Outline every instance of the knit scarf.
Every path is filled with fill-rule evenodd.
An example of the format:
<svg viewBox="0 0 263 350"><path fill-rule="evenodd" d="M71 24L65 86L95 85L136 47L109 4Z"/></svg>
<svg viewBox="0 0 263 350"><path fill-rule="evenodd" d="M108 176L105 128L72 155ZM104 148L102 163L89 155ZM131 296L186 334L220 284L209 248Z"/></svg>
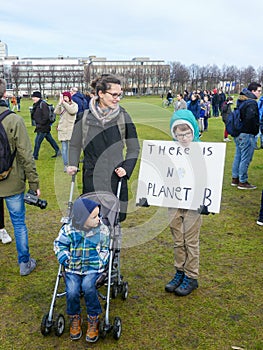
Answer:
<svg viewBox="0 0 263 350"><path fill-rule="evenodd" d="M91 112L98 121L103 125L104 125L110 122L116 118L119 114L120 112L120 108L118 104L116 107L117 108L112 108L102 109L99 107L98 100L98 96L93 96L95 97L91 98L89 105L89 108Z"/></svg>

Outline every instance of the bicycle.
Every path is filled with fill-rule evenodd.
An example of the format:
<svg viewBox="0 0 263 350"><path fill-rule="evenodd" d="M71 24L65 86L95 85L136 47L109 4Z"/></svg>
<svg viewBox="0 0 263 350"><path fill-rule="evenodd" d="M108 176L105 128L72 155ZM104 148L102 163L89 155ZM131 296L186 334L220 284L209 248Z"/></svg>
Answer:
<svg viewBox="0 0 263 350"><path fill-rule="evenodd" d="M174 100L170 101L166 99L162 101L162 107L164 108L168 108L169 106L173 106L174 105L174 101L172 101Z"/></svg>

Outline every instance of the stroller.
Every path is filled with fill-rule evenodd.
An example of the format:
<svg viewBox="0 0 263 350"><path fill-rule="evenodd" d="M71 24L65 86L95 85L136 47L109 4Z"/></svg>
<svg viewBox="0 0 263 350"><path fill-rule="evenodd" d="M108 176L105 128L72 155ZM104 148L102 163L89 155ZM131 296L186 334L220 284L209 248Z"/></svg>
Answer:
<svg viewBox="0 0 263 350"><path fill-rule="evenodd" d="M121 180L118 185L117 196L109 192L100 192L88 193L81 196L92 200L100 204L101 208L101 219L110 229L109 258L108 269L104 271L96 282L96 286L98 290L98 294L101 299L105 301L105 314L103 318L101 318L99 331L100 335L100 338L105 338L107 334L112 331L113 337L117 340L120 338L122 330L122 323L120 317L115 317L112 323L110 321L110 299L116 299L119 293L124 301L128 296L128 282L123 282L123 277L120 273L120 259L121 237L121 230L118 217L119 217L119 198L121 186ZM54 310L58 299L66 295L66 291L59 292L60 281L65 279L65 271L63 266L59 265L57 276L49 312L43 316L41 324L41 333L45 336L51 333L52 327L56 336L60 336L63 334L65 327L65 317L61 314L55 314ZM75 181L75 175L73 175L71 184L70 195L67 210L67 215L60 220L64 224L68 224L71 219L73 203L72 200ZM106 295L102 294L98 289L104 285L106 288Z"/></svg>

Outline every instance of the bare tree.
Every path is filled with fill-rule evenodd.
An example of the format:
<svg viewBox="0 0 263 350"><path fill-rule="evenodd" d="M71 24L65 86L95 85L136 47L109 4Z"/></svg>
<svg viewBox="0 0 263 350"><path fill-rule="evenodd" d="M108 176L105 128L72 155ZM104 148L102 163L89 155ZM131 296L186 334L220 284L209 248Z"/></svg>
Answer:
<svg viewBox="0 0 263 350"><path fill-rule="evenodd" d="M186 87L189 80L189 76L190 76L188 69L182 64L179 62L172 62L170 63L171 71L171 86L174 91L183 91Z"/></svg>

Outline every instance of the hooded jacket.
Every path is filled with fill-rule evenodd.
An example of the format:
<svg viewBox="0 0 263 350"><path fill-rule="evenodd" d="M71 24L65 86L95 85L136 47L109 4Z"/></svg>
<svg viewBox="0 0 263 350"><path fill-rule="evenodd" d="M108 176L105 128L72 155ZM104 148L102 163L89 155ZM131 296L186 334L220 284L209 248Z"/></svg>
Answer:
<svg viewBox="0 0 263 350"><path fill-rule="evenodd" d="M243 126L241 130L241 133L251 134L253 135L257 135L259 131L259 113L258 109L257 98L251 91L246 88L244 88L241 92L238 98L237 103L237 108L241 107L240 108L241 117L243 121ZM249 103L242 107L241 103L247 100L251 100L251 103Z"/></svg>
<svg viewBox="0 0 263 350"><path fill-rule="evenodd" d="M185 123L186 124L190 127L193 132L193 142L197 142L200 141L199 138L199 129L198 124L192 112L188 110L177 110L179 111L175 112L171 118L170 123L170 130L173 138L176 142L176 137L173 131L174 126L177 125Z"/></svg>

